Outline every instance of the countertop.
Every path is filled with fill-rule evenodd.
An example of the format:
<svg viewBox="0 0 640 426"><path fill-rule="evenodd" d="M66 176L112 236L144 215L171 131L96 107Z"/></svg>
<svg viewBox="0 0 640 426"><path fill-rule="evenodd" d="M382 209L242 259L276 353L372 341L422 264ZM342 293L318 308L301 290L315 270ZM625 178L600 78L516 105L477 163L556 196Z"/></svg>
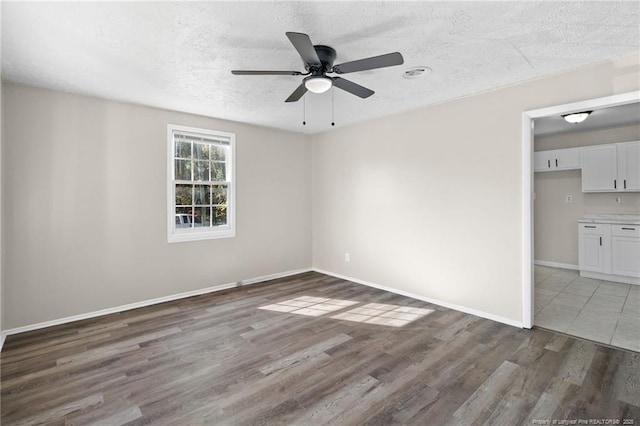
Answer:
<svg viewBox="0 0 640 426"><path fill-rule="evenodd" d="M640 215L630 214L617 214L597 215L586 215L582 218L577 221L580 223L596 223L619 224L640 225Z"/></svg>

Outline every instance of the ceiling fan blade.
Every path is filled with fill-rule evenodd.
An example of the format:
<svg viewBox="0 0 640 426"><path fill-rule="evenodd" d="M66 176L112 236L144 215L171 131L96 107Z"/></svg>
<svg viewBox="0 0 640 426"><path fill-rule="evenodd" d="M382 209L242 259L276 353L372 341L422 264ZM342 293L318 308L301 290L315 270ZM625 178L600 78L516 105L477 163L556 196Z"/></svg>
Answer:
<svg viewBox="0 0 640 426"><path fill-rule="evenodd" d="M375 93L375 92L367 88L355 83L340 77L332 77L334 86L335 86L350 93L362 98L367 98Z"/></svg>
<svg viewBox="0 0 640 426"><path fill-rule="evenodd" d="M304 83L304 82L299 86L295 89L295 91L284 101L287 102L295 102L299 100L307 91L307 89Z"/></svg>
<svg viewBox="0 0 640 426"><path fill-rule="evenodd" d="M244 70L232 70L232 75L290 75L295 76L302 75L302 73L297 71L264 71Z"/></svg>
<svg viewBox="0 0 640 426"><path fill-rule="evenodd" d="M340 74L369 70L392 66L400 65L404 63L402 55L398 52L397 52L387 54L339 64L333 67L333 72Z"/></svg>
<svg viewBox="0 0 640 426"><path fill-rule="evenodd" d="M308 35L303 33L290 32L286 32L286 34L289 39L302 58L305 64L317 66L321 66L321 62L310 39Z"/></svg>

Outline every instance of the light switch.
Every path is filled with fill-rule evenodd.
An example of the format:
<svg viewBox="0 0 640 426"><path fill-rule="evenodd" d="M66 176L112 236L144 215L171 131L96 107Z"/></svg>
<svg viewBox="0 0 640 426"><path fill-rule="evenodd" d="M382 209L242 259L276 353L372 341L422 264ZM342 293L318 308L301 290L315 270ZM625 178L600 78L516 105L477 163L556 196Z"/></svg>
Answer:
<svg viewBox="0 0 640 426"><path fill-rule="evenodd" d="M566 195L566 202L568 203L572 203L573 199L573 196L571 195Z"/></svg>

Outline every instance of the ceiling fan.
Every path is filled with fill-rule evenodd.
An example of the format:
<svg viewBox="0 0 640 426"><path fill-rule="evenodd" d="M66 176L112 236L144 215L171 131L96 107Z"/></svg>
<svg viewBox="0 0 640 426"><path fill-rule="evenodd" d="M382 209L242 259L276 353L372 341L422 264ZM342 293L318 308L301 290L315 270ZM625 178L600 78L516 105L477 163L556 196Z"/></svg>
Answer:
<svg viewBox="0 0 640 426"><path fill-rule="evenodd" d="M233 75L281 75L306 76L303 81L284 102L297 102L308 90L315 93L322 93L334 86L362 98L366 98L374 94L372 90L338 76L328 76L329 73L343 74L380 68L399 65L403 64L404 60L401 54L397 52L367 58L335 65L333 63L336 57L336 52L333 48L323 45L313 45L308 35L303 33L287 32L286 34L304 62L306 73L295 71L266 71L244 70L232 70Z"/></svg>

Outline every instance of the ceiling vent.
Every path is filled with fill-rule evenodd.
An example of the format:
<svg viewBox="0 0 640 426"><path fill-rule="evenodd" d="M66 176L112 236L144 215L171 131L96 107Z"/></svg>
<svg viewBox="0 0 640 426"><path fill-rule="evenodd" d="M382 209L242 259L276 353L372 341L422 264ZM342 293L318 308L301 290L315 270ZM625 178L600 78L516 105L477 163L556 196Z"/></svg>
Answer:
<svg viewBox="0 0 640 426"><path fill-rule="evenodd" d="M403 77L407 79L414 79L425 75L430 73L432 70L431 68L424 66L418 66L407 69L403 73Z"/></svg>

